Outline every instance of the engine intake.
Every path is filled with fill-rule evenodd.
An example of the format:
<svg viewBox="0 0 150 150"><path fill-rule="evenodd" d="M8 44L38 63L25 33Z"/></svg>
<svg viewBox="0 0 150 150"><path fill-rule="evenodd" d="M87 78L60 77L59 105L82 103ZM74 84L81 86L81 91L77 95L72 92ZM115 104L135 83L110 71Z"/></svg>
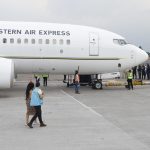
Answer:
<svg viewBox="0 0 150 150"><path fill-rule="evenodd" d="M13 83L14 75L14 62L11 60L10 59L0 58L0 89L3 89L12 87Z"/></svg>

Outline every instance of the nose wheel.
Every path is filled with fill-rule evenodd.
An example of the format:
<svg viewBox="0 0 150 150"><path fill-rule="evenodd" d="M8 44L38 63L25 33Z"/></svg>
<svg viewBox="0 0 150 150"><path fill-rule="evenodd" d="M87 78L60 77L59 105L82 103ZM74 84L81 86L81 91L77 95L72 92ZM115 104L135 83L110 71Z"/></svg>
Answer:
<svg viewBox="0 0 150 150"><path fill-rule="evenodd" d="M102 79L98 79L94 81L93 80L92 87L94 89L102 89Z"/></svg>

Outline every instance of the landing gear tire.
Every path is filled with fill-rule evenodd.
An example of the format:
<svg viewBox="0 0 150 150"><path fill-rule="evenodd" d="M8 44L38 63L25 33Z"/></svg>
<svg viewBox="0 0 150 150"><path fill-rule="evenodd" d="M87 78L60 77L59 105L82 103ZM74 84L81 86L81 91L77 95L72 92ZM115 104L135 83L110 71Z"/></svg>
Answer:
<svg viewBox="0 0 150 150"><path fill-rule="evenodd" d="M96 83L95 84L95 88L97 89L101 89L102 87L102 83L98 82Z"/></svg>
<svg viewBox="0 0 150 150"><path fill-rule="evenodd" d="M102 83L100 82L94 82L94 84L92 86L93 89L102 89Z"/></svg>

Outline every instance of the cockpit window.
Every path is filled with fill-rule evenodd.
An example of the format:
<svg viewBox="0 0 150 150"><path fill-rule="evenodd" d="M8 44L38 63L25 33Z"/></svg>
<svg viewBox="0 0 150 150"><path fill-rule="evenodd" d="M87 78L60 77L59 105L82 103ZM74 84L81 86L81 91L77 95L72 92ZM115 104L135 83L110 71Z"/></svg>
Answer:
<svg viewBox="0 0 150 150"><path fill-rule="evenodd" d="M121 45L126 45L127 43L125 40L121 39L119 40Z"/></svg>
<svg viewBox="0 0 150 150"><path fill-rule="evenodd" d="M128 43L123 39L113 39L113 41L115 44L122 45L126 45Z"/></svg>
<svg viewBox="0 0 150 150"><path fill-rule="evenodd" d="M113 41L115 44L119 44L119 40L117 39L113 39Z"/></svg>

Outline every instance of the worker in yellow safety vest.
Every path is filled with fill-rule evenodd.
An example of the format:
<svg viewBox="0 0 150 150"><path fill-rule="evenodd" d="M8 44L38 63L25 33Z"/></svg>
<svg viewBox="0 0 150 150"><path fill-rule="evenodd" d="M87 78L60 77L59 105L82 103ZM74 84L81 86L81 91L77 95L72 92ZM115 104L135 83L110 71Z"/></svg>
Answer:
<svg viewBox="0 0 150 150"><path fill-rule="evenodd" d="M39 82L40 84L40 79L41 75L37 74L34 74L35 80L36 78L36 83Z"/></svg>
<svg viewBox="0 0 150 150"><path fill-rule="evenodd" d="M127 74L128 89L130 90L132 88L133 91L133 85L132 81L133 77L133 74L131 70L129 70Z"/></svg>
<svg viewBox="0 0 150 150"><path fill-rule="evenodd" d="M47 86L47 78L50 76L48 74L44 74L42 75L43 79L43 86Z"/></svg>

